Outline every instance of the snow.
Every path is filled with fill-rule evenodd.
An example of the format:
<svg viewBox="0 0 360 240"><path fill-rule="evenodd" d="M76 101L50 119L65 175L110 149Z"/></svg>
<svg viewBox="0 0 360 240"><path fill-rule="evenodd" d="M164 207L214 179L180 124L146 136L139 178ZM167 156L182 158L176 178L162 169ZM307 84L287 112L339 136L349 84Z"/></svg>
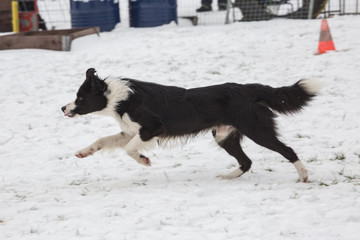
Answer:
<svg viewBox="0 0 360 240"><path fill-rule="evenodd" d="M344 16L328 19L337 51L314 56L319 38L320 20L294 20L282 19L217 26L179 27L172 25L148 29L130 29L120 25L112 32L80 38L74 41L71 52L61 52L33 49L0 51L0 105L2 112L0 122L0 239L13 240L24 239L51 240L64 239L114 240L123 239L243 239L297 239L360 240L360 92L360 30L360 17ZM98 138L120 132L114 119L91 115L73 119L63 117L60 107L75 99L76 91L84 79L88 67L95 67L101 77L122 76L165 84L187 87L196 87L226 82L249 83L258 82L276 87L292 84L301 78L313 78L325 83L320 95L301 113L291 116L278 116L281 138L296 151L310 172L310 183L298 183L296 169L282 157L245 139L243 143L244 150L253 161L252 170L235 180L218 180L216 175L229 173L237 167L237 162L216 145L210 133L199 136L183 146L175 146L169 149L156 148L146 153L152 160L152 167L144 167L131 159L120 149L113 152L98 153L85 159L76 159L73 152L90 144Z"/></svg>

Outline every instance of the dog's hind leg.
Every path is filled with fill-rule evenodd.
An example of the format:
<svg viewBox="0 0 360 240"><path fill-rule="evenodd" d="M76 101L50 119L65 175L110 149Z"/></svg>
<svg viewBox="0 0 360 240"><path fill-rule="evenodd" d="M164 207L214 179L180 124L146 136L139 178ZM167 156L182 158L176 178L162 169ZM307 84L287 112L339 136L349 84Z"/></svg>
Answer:
<svg viewBox="0 0 360 240"><path fill-rule="evenodd" d="M222 126L213 130L213 135L218 145L222 147L227 153L236 158L240 166L240 167L230 173L225 175L220 175L216 177L226 179L232 179L240 176L250 169L252 162L243 151L240 144L241 137L241 133L232 127L228 126Z"/></svg>
<svg viewBox="0 0 360 240"><path fill-rule="evenodd" d="M262 146L279 153L287 159L292 163L293 163L298 173L300 182L307 182L308 180L308 172L306 168L303 164L298 158L296 154L293 149L287 146L279 140L274 136L267 137L263 136L259 138L250 135L246 135L256 143Z"/></svg>
<svg viewBox="0 0 360 240"><path fill-rule="evenodd" d="M307 170L296 154L293 149L287 146L278 139L274 120L271 114L269 114L270 110L263 107L259 107L261 108L257 108L257 116L251 119L247 122L247 128L243 128L240 127L240 131L246 136L252 140L256 143L273 151L277 152L287 159L292 163L293 163L299 175L299 181L303 182L307 182L308 178L308 172ZM250 114L247 116L251 116Z"/></svg>
<svg viewBox="0 0 360 240"><path fill-rule="evenodd" d="M92 144L87 147L76 152L75 155L79 158L83 158L93 154L98 151L101 150L120 148L124 147L124 146L134 137L126 133L122 132L121 133L101 138L97 140Z"/></svg>

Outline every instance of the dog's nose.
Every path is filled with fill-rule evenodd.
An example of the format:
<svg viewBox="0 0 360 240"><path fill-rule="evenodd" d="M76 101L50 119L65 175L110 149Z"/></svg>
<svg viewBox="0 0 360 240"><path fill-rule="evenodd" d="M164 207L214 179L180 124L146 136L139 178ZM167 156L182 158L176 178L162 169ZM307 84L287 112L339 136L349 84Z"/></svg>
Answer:
<svg viewBox="0 0 360 240"><path fill-rule="evenodd" d="M64 106L60 109L64 112L65 112L66 106Z"/></svg>

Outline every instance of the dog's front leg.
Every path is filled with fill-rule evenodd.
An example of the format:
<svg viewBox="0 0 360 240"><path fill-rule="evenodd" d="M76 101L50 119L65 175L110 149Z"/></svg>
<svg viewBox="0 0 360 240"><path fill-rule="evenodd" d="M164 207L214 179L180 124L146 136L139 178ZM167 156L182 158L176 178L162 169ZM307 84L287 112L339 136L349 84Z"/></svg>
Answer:
<svg viewBox="0 0 360 240"><path fill-rule="evenodd" d="M108 149L121 148L130 142L129 141L134 137L126 133L122 132L121 133L101 138L96 141L92 144L85 148L80 150L75 153L75 156L79 158L83 158L93 154L98 151Z"/></svg>
<svg viewBox="0 0 360 240"><path fill-rule="evenodd" d="M155 144L155 138L153 138L147 141L143 141L141 138L139 133L138 133L128 142L124 148L127 154L139 163L146 166L151 166L151 164L150 159L139 153L138 151L144 149L149 148L153 145Z"/></svg>

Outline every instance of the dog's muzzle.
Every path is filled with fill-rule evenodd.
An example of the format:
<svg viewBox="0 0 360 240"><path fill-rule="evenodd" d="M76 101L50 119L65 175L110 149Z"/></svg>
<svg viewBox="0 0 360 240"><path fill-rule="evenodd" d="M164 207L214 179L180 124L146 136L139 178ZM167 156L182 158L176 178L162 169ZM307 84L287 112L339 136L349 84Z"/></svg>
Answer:
<svg viewBox="0 0 360 240"><path fill-rule="evenodd" d="M65 116L70 117L74 117L76 114L73 109L75 109L72 107L74 107L73 105L75 104L71 103L69 104L68 104L65 106L61 107L61 109Z"/></svg>

